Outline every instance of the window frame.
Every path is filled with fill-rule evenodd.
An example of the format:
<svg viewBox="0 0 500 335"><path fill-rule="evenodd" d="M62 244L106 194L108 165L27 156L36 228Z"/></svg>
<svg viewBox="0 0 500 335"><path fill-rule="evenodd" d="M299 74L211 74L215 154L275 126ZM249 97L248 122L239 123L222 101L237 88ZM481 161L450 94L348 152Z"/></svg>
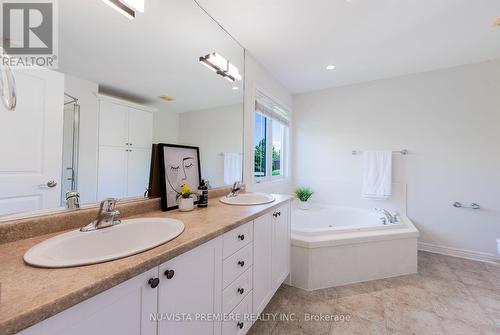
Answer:
<svg viewBox="0 0 500 335"><path fill-rule="evenodd" d="M266 171L265 176L260 177L255 175L255 145L253 149L253 164L254 166L252 174L254 183L259 184L283 180L288 179L288 150L289 130L289 126L278 120L274 119L268 115L262 113L255 109L254 114L254 127L253 134L255 134L255 114L258 114L262 116L266 119L265 125L266 129ZM272 176L272 155L273 143L272 138L273 134L272 130L274 121L275 122L279 123L283 128L282 146L280 154L280 164L281 174L276 176Z"/></svg>

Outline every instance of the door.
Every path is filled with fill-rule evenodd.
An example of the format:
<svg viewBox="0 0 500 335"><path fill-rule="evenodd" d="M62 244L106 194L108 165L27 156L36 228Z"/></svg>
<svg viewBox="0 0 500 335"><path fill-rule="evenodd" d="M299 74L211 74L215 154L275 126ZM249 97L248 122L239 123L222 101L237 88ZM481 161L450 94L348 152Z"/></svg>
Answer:
<svg viewBox="0 0 500 335"><path fill-rule="evenodd" d="M128 150L124 147L115 147L99 146L98 189L97 200L99 201L109 197L118 198L126 197L127 191L127 162Z"/></svg>
<svg viewBox="0 0 500 335"><path fill-rule="evenodd" d="M15 111L7 111L4 106L0 104L0 215L51 208L55 208L60 206L62 151L64 88L64 78L62 74L44 69L14 70L17 89L17 106Z"/></svg>
<svg viewBox="0 0 500 335"><path fill-rule="evenodd" d="M272 282L272 235L273 229L271 213L254 220L254 248L253 283L254 287L253 292L253 312L257 314L261 313L274 294Z"/></svg>
<svg viewBox="0 0 500 335"><path fill-rule="evenodd" d="M272 267L273 271L272 276L274 290L277 290L289 274L290 266L290 205L287 204L280 207L273 213L272 254Z"/></svg>
<svg viewBox="0 0 500 335"><path fill-rule="evenodd" d="M151 150L143 148L132 148L128 150L128 155L127 188L127 197L143 197L149 185L149 181L151 157Z"/></svg>
<svg viewBox="0 0 500 335"><path fill-rule="evenodd" d="M154 288L154 279L158 277L158 266L152 269L108 290L23 331L18 335L83 335L96 334L143 335L155 335L157 324L155 320L157 309L157 295L158 287Z"/></svg>
<svg viewBox="0 0 500 335"><path fill-rule="evenodd" d="M222 285L222 241L220 237L204 244L161 265L159 269L161 283L159 288L158 305L158 312L165 318L158 322L158 335L201 335L220 334L221 323L211 320L202 320L204 316L210 317L221 313Z"/></svg>

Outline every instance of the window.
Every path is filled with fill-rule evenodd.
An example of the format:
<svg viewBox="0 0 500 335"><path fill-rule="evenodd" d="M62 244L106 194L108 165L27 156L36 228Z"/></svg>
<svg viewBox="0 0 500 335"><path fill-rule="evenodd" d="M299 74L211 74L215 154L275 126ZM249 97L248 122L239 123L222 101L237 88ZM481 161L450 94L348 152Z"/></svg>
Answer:
<svg viewBox="0 0 500 335"><path fill-rule="evenodd" d="M263 115L259 113L255 113L255 130L254 137L255 153L254 176L260 178L266 176L267 150L267 118Z"/></svg>
<svg viewBox="0 0 500 335"><path fill-rule="evenodd" d="M254 178L256 182L261 182L283 178L287 177L287 143L289 122L288 121L288 113L271 100L258 93L256 104L254 134Z"/></svg>
<svg viewBox="0 0 500 335"><path fill-rule="evenodd" d="M279 176L284 177L284 172L283 159L282 155L284 152L284 144L285 130L285 126L277 121L273 121L272 124L272 177Z"/></svg>

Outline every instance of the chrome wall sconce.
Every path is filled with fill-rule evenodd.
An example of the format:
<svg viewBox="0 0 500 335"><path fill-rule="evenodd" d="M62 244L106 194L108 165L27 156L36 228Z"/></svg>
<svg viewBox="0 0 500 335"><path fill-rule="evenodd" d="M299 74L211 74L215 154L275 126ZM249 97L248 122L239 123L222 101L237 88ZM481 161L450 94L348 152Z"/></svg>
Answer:
<svg viewBox="0 0 500 335"><path fill-rule="evenodd" d="M238 68L232 64L222 56L214 52L199 58L200 63L228 80L231 82L235 82L236 80L241 81L243 77L239 73Z"/></svg>
<svg viewBox="0 0 500 335"><path fill-rule="evenodd" d="M144 13L144 4L145 0L103 0L103 2L123 15L129 19L134 19L136 16L136 12Z"/></svg>

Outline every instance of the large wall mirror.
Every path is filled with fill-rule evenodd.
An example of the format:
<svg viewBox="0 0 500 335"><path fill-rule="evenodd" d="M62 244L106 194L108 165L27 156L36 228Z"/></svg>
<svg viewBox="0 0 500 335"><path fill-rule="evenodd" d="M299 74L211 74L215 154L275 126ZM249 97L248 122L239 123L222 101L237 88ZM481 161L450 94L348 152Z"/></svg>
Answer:
<svg viewBox="0 0 500 335"><path fill-rule="evenodd" d="M23 213L67 208L67 192L79 192L81 205L93 204L105 198L133 199L146 197L149 184L152 144L165 143L199 147L202 178L208 180L211 188L222 187L241 179L243 150L243 84L244 62L244 49L221 28L192 0L146 0L144 12L130 20L103 1L59 0L59 63L57 69L12 69L16 82L17 106L12 112L0 104L0 221L16 217ZM233 75L228 77L227 72L215 70L229 62ZM204 63L199 59L214 52L218 54L204 58Z"/></svg>

